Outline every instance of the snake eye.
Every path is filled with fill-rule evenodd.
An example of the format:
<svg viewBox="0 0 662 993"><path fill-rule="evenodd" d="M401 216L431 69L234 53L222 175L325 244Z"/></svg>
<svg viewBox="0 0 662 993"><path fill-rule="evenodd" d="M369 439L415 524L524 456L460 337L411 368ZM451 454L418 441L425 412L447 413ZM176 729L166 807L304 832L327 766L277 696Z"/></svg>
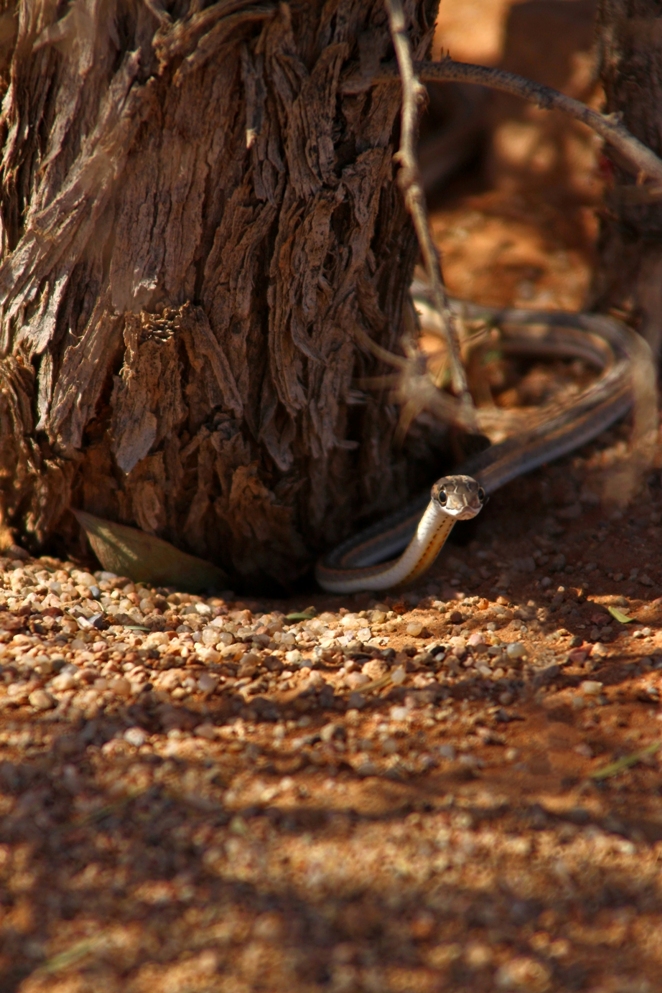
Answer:
<svg viewBox="0 0 662 993"><path fill-rule="evenodd" d="M447 502L447 495L444 490L440 490L437 495L437 499L440 505L444 506Z"/></svg>
<svg viewBox="0 0 662 993"><path fill-rule="evenodd" d="M478 492L478 497L481 503L481 504L485 502L486 497L486 493L482 487L479 487Z"/></svg>

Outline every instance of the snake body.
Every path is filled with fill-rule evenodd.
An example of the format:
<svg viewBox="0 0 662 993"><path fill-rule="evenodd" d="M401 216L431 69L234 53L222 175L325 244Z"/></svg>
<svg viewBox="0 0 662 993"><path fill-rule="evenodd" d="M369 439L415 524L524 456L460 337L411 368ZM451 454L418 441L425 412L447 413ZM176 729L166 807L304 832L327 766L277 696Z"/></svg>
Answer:
<svg viewBox="0 0 662 993"><path fill-rule="evenodd" d="M441 478L433 485L431 494L424 493L397 512L342 543L317 563L316 576L319 585L328 592L341 593L394 588L413 581L429 568L443 547L456 521L473 517L480 511L485 497L510 481L587 443L627 413L632 404L632 364L642 339L618 320L599 315L483 307L454 301L454 307L463 316L509 327L501 342L503 352L583 359L601 371L595 382L570 405L536 427L494 445L461 465L456 475ZM439 502L443 492L446 502Z"/></svg>

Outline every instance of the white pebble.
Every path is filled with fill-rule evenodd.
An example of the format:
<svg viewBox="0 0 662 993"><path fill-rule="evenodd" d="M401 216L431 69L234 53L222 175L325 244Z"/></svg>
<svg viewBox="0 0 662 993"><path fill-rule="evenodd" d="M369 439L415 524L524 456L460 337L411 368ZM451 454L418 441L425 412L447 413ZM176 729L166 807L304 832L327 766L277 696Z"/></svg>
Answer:
<svg viewBox="0 0 662 993"><path fill-rule="evenodd" d="M355 630L361 627L363 622L364 621L355 614L350 613L343 616L340 622L342 627L349 630Z"/></svg>
<svg viewBox="0 0 662 993"><path fill-rule="evenodd" d="M209 673L202 673L198 680L198 688L204 693L210 693L214 691L218 684L218 678Z"/></svg>
<svg viewBox="0 0 662 993"><path fill-rule="evenodd" d="M507 644L506 651L508 658L513 659L519 659L525 656L526 652L526 649L523 643L518 642Z"/></svg>
<svg viewBox="0 0 662 993"><path fill-rule="evenodd" d="M394 685L400 685L405 681L406 677L406 672L404 667L400 666L394 670L391 674L391 680Z"/></svg>
<svg viewBox="0 0 662 993"><path fill-rule="evenodd" d="M144 647L149 648L156 647L160 645L167 645L170 640L167 633L155 631L148 634L144 642Z"/></svg>
<svg viewBox="0 0 662 993"><path fill-rule="evenodd" d="M602 692L603 686L602 682L595 680L586 680L581 682L580 687L580 691L585 695L598 695Z"/></svg>
<svg viewBox="0 0 662 993"><path fill-rule="evenodd" d="M219 640L219 633L218 629L211 626L208 626L202 630L201 635L202 643L207 646L215 646Z"/></svg>
<svg viewBox="0 0 662 993"><path fill-rule="evenodd" d="M123 737L126 742L135 747L139 747L143 745L148 737L146 733L141 727L133 727L125 730Z"/></svg>
<svg viewBox="0 0 662 993"><path fill-rule="evenodd" d="M57 692L64 691L71 689L76 685L78 677L74 673L62 671L49 682L49 686L52 690Z"/></svg>
<svg viewBox="0 0 662 993"><path fill-rule="evenodd" d="M405 630L407 634L417 638L421 633L423 629L422 623L418 621L413 621L408 623Z"/></svg>
<svg viewBox="0 0 662 993"><path fill-rule="evenodd" d="M286 652L285 657L286 660L289 665L299 665L301 662L303 657L301 652L297 649L296 649Z"/></svg>

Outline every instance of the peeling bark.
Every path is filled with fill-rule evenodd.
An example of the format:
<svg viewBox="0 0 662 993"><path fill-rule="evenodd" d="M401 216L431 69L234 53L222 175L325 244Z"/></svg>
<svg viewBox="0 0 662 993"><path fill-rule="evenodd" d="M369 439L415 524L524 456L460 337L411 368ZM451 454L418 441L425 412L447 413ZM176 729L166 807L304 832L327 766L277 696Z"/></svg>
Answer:
<svg viewBox="0 0 662 993"><path fill-rule="evenodd" d="M364 72L389 54L390 39L381 0L313 0L305 4L221 0L206 9L186 0L167 6L123 0L74 0L67 11L46 0L8 7L0 19L0 83L4 82L0 185L0 521L36 551L58 532L72 540L77 531L69 507L142 528L212 560L248 584L271 578L287 585L306 569L317 550L348 532L358 515L389 509L407 496L412 476L404 455L390 450L395 413L381 396L352 407L352 380L373 362L358 352L351 331L358 326L386 347L394 347L415 253L414 239L393 177L399 94L391 85L343 96L342 76ZM417 58L428 50L436 5L432 0L410 0L406 8Z"/></svg>

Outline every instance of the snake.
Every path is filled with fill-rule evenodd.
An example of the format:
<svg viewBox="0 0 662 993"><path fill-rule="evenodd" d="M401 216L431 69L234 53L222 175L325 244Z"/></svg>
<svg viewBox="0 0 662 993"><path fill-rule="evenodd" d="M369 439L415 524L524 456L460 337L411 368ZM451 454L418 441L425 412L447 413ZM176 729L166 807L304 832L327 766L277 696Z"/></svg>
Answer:
<svg viewBox="0 0 662 993"><path fill-rule="evenodd" d="M597 437L627 413L633 402L633 365L644 341L624 323L610 316L580 312L495 308L452 299L451 304L457 315L468 320L479 320L502 328L500 348L504 354L569 358L579 358L599 371L595 381L571 402L528 430L521 431L463 462L454 474L437 479L430 491L420 495L394 513L347 539L319 560L314 571L321 589L336 594L397 589L414 581L431 567L447 540L456 522L476 517L491 494L513 480L571 452ZM411 295L420 309L431 306L429 295L419 285Z"/></svg>

